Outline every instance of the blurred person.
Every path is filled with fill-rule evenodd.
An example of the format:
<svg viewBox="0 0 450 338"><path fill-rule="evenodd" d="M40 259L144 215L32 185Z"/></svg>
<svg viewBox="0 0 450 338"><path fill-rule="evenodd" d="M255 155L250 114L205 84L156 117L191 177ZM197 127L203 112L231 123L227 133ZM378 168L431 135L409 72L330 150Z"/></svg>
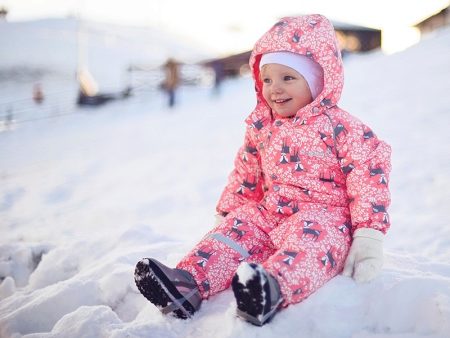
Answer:
<svg viewBox="0 0 450 338"><path fill-rule="evenodd" d="M33 87L33 90L32 97L35 103L40 104L43 102L44 98L44 96L41 84L40 83L36 83Z"/></svg>
<svg viewBox="0 0 450 338"><path fill-rule="evenodd" d="M359 282L370 281L378 275L382 266L382 240L390 226L387 210L390 203L390 195L388 187L391 147L376 137L374 132L359 120L337 106L343 87L343 65L332 23L321 14L282 18L256 42L249 62L255 83L257 104L246 120L246 132L244 142L235 159L235 167L217 205L217 221L215 226L173 269L152 258L143 258L136 266L135 281L140 292L163 312L181 318L191 317L200 307L202 301L231 286L237 303L237 315L250 323L261 326L268 322L280 309L302 301L341 272Z"/></svg>
<svg viewBox="0 0 450 338"><path fill-rule="evenodd" d="M224 78L224 66L222 62L218 60L216 60L212 62L212 67L214 74L214 80L213 93L217 95L218 94L220 94L221 85Z"/></svg>
<svg viewBox="0 0 450 338"><path fill-rule="evenodd" d="M168 97L168 103L169 107L173 107L176 102L176 91L180 83L179 68L178 64L173 58L169 58L163 66L165 78L162 84L162 89L167 93Z"/></svg>

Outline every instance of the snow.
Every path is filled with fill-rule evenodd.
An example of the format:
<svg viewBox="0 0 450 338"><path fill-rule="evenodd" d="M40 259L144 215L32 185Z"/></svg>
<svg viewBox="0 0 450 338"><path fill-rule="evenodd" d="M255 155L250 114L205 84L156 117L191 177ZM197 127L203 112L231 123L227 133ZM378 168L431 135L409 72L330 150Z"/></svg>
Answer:
<svg viewBox="0 0 450 338"><path fill-rule="evenodd" d="M341 106L362 119L393 147L391 228L385 241L385 263L381 276L368 284L357 284L349 278L338 276L303 302L281 311L269 325L259 329L236 318L232 292L228 290L205 301L193 319L184 321L163 315L138 292L133 280L134 264L143 257L153 257L172 266L214 225L214 207L224 185L244 132L243 120L254 105L253 86L249 78L225 81L220 95L212 95L210 88L186 87L180 92L179 103L173 110L166 108L164 98L153 92L142 92L127 100L114 102L97 109L82 109L72 106L68 115L19 123L23 119L61 109L56 95L48 95L42 106L29 109L27 117L17 116L15 129L0 131L0 337L219 337L270 337L279 336L377 338L450 337L450 181L450 156L447 137L449 122L450 30L446 29L426 38L419 44L401 53L387 56L378 52L346 58L346 83ZM28 93L25 82L1 77L0 102L23 99ZM69 80L48 73L42 77L43 88L68 88ZM3 49L0 70L9 69L3 63Z"/></svg>
<svg viewBox="0 0 450 338"><path fill-rule="evenodd" d="M262 271L260 267L258 265L257 269L253 269L249 264L240 264L236 272L239 278L238 279L240 283L246 285L248 281L249 281L255 277L256 275L257 270Z"/></svg>

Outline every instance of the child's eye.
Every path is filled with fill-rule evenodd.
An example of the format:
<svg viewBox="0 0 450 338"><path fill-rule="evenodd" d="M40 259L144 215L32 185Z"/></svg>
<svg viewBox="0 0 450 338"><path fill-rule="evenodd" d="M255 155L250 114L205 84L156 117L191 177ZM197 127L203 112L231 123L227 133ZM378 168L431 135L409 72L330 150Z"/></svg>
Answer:
<svg viewBox="0 0 450 338"><path fill-rule="evenodd" d="M269 78L264 78L263 80L263 84L264 83L268 84L272 82L271 81Z"/></svg>
<svg viewBox="0 0 450 338"><path fill-rule="evenodd" d="M295 78L293 76L287 75L285 77L284 75L284 80L287 81L294 80Z"/></svg>

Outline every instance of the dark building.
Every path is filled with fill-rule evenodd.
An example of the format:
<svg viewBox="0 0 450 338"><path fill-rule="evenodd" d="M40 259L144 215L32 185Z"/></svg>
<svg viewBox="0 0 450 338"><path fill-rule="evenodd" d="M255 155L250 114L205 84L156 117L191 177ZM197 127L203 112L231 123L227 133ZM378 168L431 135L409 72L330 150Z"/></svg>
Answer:
<svg viewBox="0 0 450 338"><path fill-rule="evenodd" d="M415 25L415 27L419 29L420 33L423 34L429 33L439 28L450 24L450 12L449 7L446 7L439 12L422 21Z"/></svg>
<svg viewBox="0 0 450 338"><path fill-rule="evenodd" d="M339 22L333 21L337 37L342 51L347 52L364 52L372 50L381 47L381 30Z"/></svg>
<svg viewBox="0 0 450 338"><path fill-rule="evenodd" d="M223 77L233 77L241 75L249 71L249 59L251 54L251 50L245 52L221 58L209 60L201 62L202 65L213 68L217 67L217 65L220 65Z"/></svg>

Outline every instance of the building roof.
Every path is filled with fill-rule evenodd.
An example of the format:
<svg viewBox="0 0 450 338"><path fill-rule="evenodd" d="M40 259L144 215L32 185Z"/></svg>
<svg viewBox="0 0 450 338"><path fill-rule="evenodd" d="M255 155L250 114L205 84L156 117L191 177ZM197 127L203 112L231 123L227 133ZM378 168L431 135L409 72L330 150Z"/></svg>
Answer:
<svg viewBox="0 0 450 338"><path fill-rule="evenodd" d="M333 25L336 30L345 30L364 31L381 31L378 29L376 29L364 26L353 24L348 23L334 20L331 20L331 21Z"/></svg>

